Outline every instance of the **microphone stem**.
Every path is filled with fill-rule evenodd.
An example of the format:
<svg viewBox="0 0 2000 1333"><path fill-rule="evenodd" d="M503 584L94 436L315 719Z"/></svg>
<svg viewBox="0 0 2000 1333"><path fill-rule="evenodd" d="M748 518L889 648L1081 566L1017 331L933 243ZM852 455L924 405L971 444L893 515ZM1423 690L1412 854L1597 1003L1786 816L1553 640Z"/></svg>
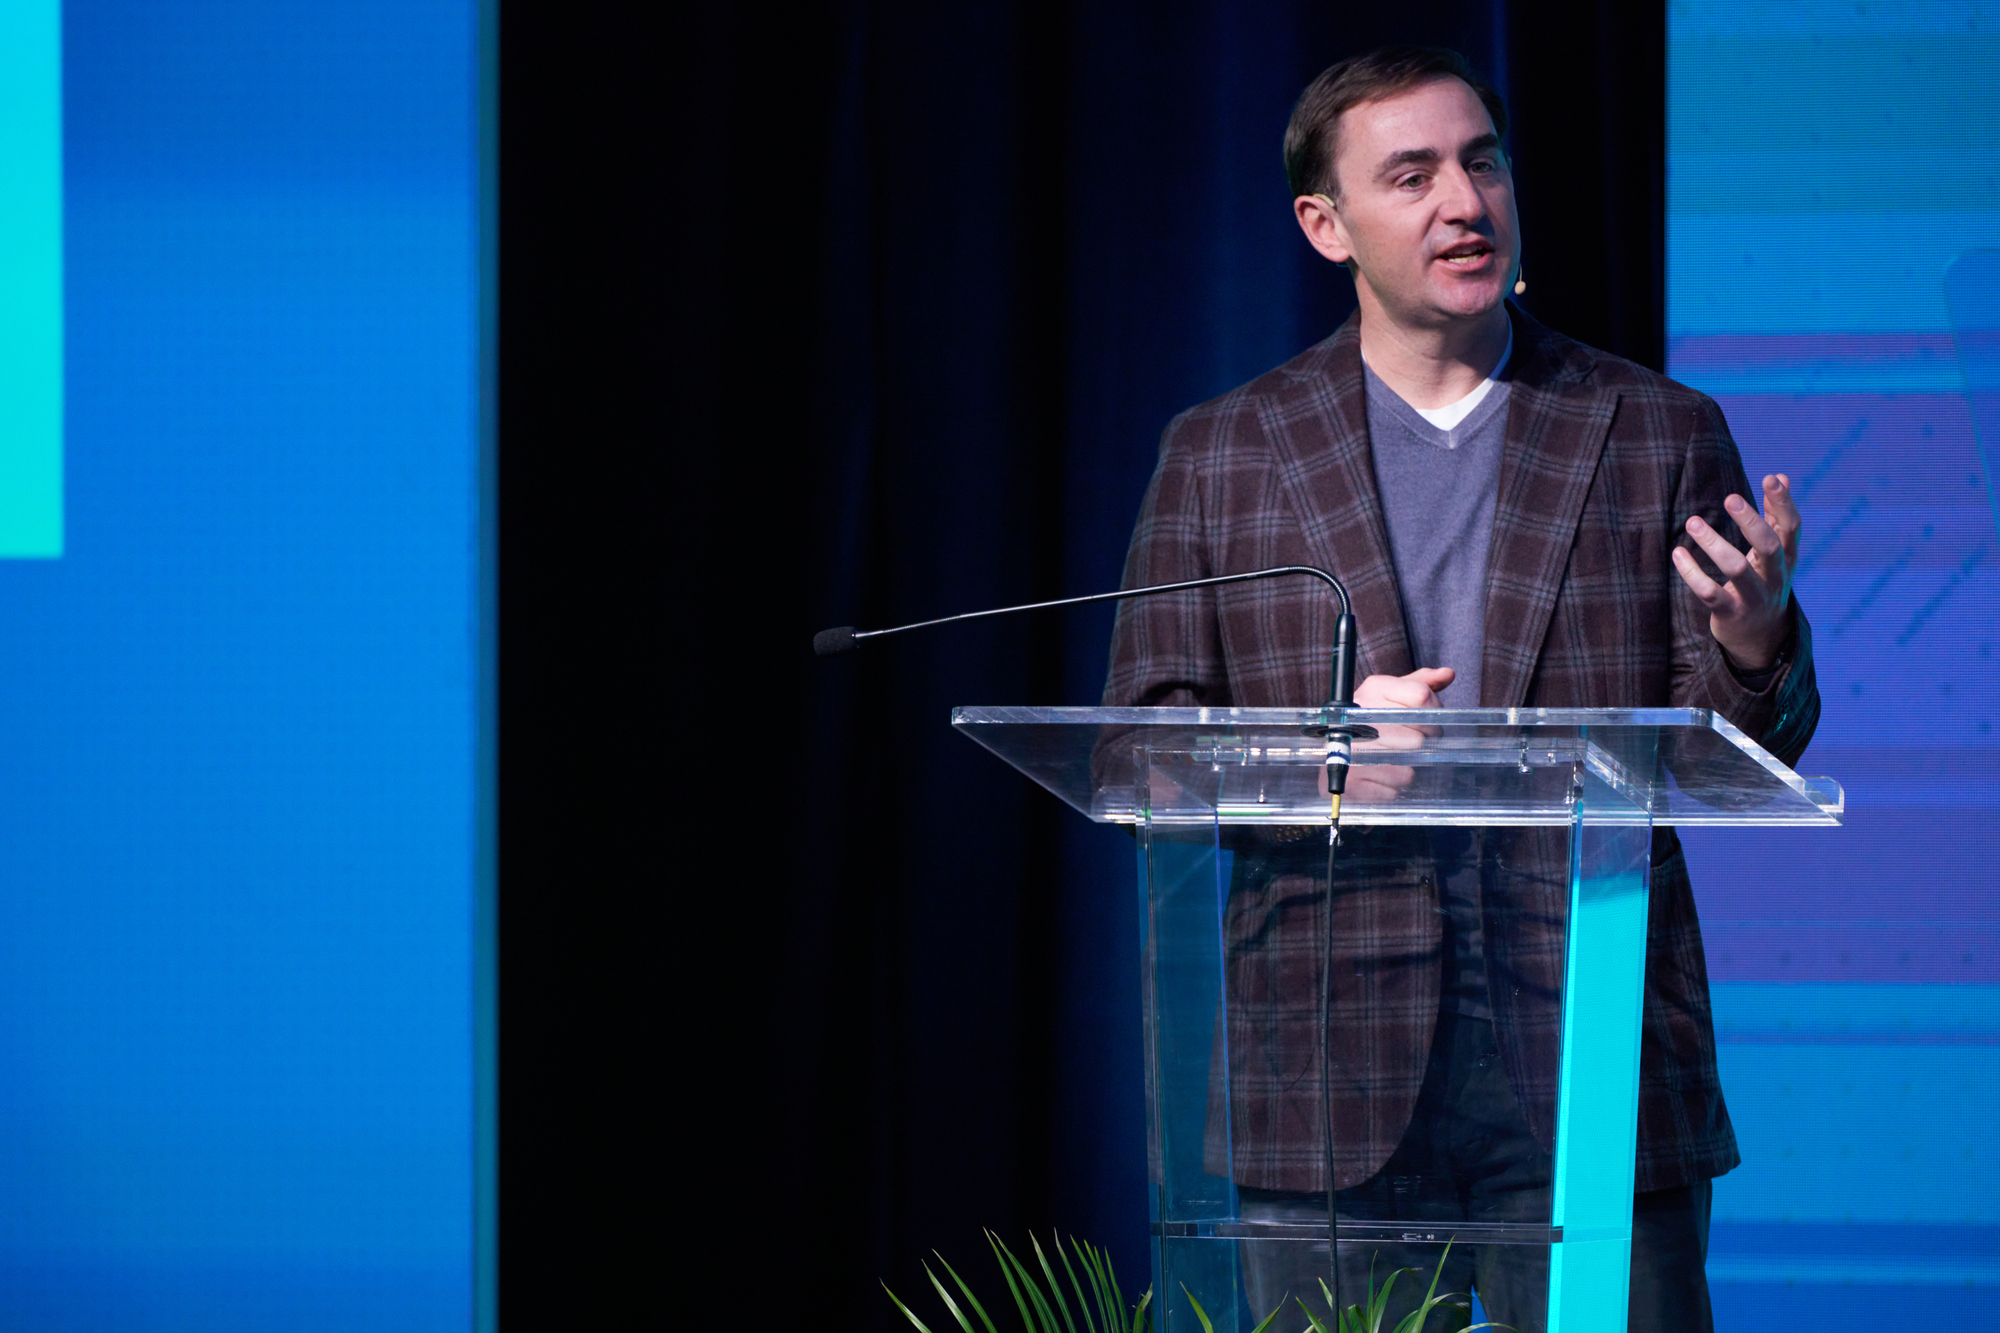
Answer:
<svg viewBox="0 0 2000 1333"><path fill-rule="evenodd" d="M868 639L948 624L1017 613L1139 597L1286 576L1313 576L1328 586L1338 601L1330 692L1326 709L1351 707L1356 665L1357 631L1349 594L1340 580L1326 570L1311 566L1282 566L1263 569L964 613L880 630L860 631L845 627L823 631L815 637L815 651L821 655L846 652Z"/></svg>
<svg viewBox="0 0 2000 1333"><path fill-rule="evenodd" d="M1209 577L965 613L880 630L858 631L852 636L857 641L918 629L980 618L1229 584L1273 577L1300 575L1318 578L1332 589L1339 601L1341 619L1349 624L1351 635L1352 614L1347 592L1339 580L1325 570L1310 566L1284 566L1248 572Z"/></svg>

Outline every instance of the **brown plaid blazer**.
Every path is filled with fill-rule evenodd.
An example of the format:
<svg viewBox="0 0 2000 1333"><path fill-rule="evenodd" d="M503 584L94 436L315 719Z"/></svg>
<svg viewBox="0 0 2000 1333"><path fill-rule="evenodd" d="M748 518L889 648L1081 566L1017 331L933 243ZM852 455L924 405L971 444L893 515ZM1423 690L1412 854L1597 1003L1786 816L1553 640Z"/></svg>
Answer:
<svg viewBox="0 0 2000 1333"><path fill-rule="evenodd" d="M1738 452L1714 401L1656 373L1556 334L1510 306L1515 332L1511 401L1490 553L1480 707L1690 706L1716 710L1790 764L1803 752L1819 717L1808 623L1798 614L1788 665L1759 691L1740 683L1708 631L1706 613L1671 568L1670 551L1694 512L1743 547L1722 503L1729 492L1752 496ZM1182 414L1168 426L1125 565L1125 587L1287 564L1325 566L1347 583L1358 622L1360 675L1413 670L1370 452L1357 315L1326 341L1233 392ZM1436 1019L1443 962L1440 917L1419 841L1386 828L1344 839L1335 933L1350 957L1334 970L1336 1187L1357 1185L1380 1169L1409 1124ZM1327 896L1305 863L1288 873L1277 850L1260 877L1243 875L1243 848L1226 917L1233 1173L1241 1185L1323 1191L1316 1026L1319 924ZM1276 579L1121 603L1104 702L1125 706L1310 707L1325 701L1333 608L1320 585ZM1636 1188L1670 1188L1728 1171L1740 1161L1718 1078L1704 954L1686 867L1672 829L1654 832ZM1545 1147L1553 1142L1558 1016L1549 1001L1561 983L1565 850L1549 831L1524 830L1499 838L1492 856L1509 871L1483 904L1497 1038L1517 1097Z"/></svg>

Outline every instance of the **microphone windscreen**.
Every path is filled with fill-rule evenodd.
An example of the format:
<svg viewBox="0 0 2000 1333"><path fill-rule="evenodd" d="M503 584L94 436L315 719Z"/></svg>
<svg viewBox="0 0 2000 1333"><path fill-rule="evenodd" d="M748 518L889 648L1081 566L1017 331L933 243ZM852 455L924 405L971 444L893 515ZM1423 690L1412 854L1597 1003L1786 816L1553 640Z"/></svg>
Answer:
<svg viewBox="0 0 2000 1333"><path fill-rule="evenodd" d="M816 654L822 656L834 655L852 650L858 643L854 626L830 628L815 634L813 645Z"/></svg>

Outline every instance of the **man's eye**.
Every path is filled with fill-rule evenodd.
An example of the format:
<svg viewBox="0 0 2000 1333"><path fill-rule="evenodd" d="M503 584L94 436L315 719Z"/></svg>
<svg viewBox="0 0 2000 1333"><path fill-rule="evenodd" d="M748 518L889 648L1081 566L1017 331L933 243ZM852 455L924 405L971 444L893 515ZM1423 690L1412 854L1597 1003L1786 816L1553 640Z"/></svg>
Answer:
<svg viewBox="0 0 2000 1333"><path fill-rule="evenodd" d="M1468 171L1489 173L1496 169L1496 165L1491 159L1477 159L1468 165Z"/></svg>
<svg viewBox="0 0 2000 1333"><path fill-rule="evenodd" d="M1429 180L1426 175L1420 173L1405 177L1398 181L1399 188L1419 188Z"/></svg>

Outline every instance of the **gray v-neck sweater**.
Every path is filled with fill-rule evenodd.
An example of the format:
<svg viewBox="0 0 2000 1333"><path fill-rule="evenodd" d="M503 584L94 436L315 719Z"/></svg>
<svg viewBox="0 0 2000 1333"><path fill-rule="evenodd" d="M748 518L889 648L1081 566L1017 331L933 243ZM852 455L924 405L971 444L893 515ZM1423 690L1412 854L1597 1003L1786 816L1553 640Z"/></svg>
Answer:
<svg viewBox="0 0 2000 1333"><path fill-rule="evenodd" d="M1450 666L1457 674L1440 698L1446 707L1478 708L1484 636L1485 580L1511 385L1499 380L1465 419L1450 431L1435 428L1370 370L1365 370L1368 426L1376 476L1414 667Z"/></svg>
<svg viewBox="0 0 2000 1333"><path fill-rule="evenodd" d="M1478 707L1484 638L1485 583L1511 386L1502 378L1460 423L1449 431L1436 428L1369 370L1365 371L1370 448L1414 666L1451 666L1457 675L1440 697L1445 707ZM1449 965L1440 1002L1444 1010L1490 1020L1479 890L1479 840L1466 830L1444 829L1433 836L1440 909L1445 915Z"/></svg>

